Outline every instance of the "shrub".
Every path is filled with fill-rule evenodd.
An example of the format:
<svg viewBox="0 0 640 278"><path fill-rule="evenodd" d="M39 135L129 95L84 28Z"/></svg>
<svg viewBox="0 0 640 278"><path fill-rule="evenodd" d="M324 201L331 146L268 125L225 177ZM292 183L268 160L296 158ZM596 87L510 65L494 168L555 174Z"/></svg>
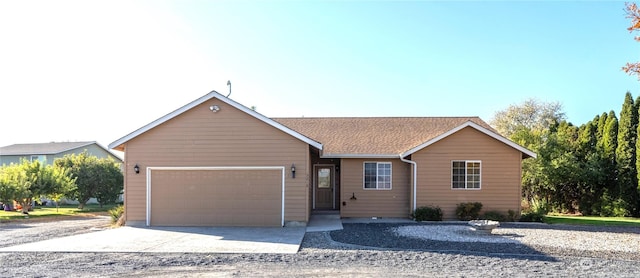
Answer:
<svg viewBox="0 0 640 278"><path fill-rule="evenodd" d="M517 217L517 215L516 211L512 210L508 210L508 213L506 221L512 222L516 221Z"/></svg>
<svg viewBox="0 0 640 278"><path fill-rule="evenodd" d="M549 211L549 206L548 202L544 199L533 199L531 202L531 206L530 208L531 212L536 213L534 214L546 215Z"/></svg>
<svg viewBox="0 0 640 278"><path fill-rule="evenodd" d="M112 219L112 223L116 223L121 218L124 213L124 206L120 205L109 210L108 212Z"/></svg>
<svg viewBox="0 0 640 278"><path fill-rule="evenodd" d="M469 202L465 203L460 203L457 205L456 212L457 218L464 221L473 220L478 218L480 210L482 209L482 204L479 202Z"/></svg>
<svg viewBox="0 0 640 278"><path fill-rule="evenodd" d="M626 202L620 198L615 200L607 196L603 196L603 204L601 205L601 209L600 216L617 217L622 217L630 215L626 207Z"/></svg>
<svg viewBox="0 0 640 278"><path fill-rule="evenodd" d="M544 216L544 214L542 214L534 212L528 212L522 214L519 220L521 222L543 222Z"/></svg>
<svg viewBox="0 0 640 278"><path fill-rule="evenodd" d="M498 211L488 211L483 214L483 219L497 221L502 222L506 221L507 217L505 215Z"/></svg>
<svg viewBox="0 0 640 278"><path fill-rule="evenodd" d="M424 206L416 209L413 215L413 218L417 221L442 221L443 214L441 209L438 207Z"/></svg>

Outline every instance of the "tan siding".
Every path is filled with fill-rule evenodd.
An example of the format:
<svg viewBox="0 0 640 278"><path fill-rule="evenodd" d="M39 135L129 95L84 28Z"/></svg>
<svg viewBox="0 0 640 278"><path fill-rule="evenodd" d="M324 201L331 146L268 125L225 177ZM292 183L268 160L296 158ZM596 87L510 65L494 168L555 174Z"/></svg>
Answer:
<svg viewBox="0 0 640 278"><path fill-rule="evenodd" d="M341 176L341 194L340 199L347 204L341 207L341 217L400 217L405 218L409 216L410 170L409 164L403 162L398 159L342 159L340 172ZM367 162L392 162L392 190L375 190L363 188L363 169L365 160ZM356 196L357 200L351 200L352 195Z"/></svg>
<svg viewBox="0 0 640 278"><path fill-rule="evenodd" d="M481 202L483 206L483 211L496 210L506 214L508 210L520 211L521 160L521 153L514 149L472 128L468 127L412 155L412 159L418 163L418 183L417 202L418 206L433 205L442 207L445 219L455 219L455 208L458 203L467 202ZM481 190L475 190L451 189L451 160L481 160Z"/></svg>
<svg viewBox="0 0 640 278"><path fill-rule="evenodd" d="M309 215L307 202L308 184L308 145L297 139L216 99L212 99L203 103L164 123L142 134L126 143L126 176L127 190L125 198L127 221L144 221L146 217L146 167L155 166L284 166L286 175L285 185L285 221L307 221ZM215 114L208 109L210 105L217 105L222 109ZM292 163L296 165L296 178L292 180L290 169ZM137 162L141 169L140 174L135 174L132 169Z"/></svg>

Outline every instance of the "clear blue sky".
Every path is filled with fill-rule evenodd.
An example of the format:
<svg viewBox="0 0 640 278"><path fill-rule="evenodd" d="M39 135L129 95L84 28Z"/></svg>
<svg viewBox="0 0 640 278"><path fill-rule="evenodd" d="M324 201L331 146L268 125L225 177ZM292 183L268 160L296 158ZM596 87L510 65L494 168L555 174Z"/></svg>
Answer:
<svg viewBox="0 0 640 278"><path fill-rule="evenodd" d="M477 2L317 1L311 2L277 1L1 1L0 9L0 146L18 143L59 141L96 140L104 146L134 130L213 90L227 94L226 80L233 82L231 98L269 117L298 116L479 116L489 122L495 112L531 97L562 103L570 121L579 126L604 111L619 111L626 91L638 96L640 82L619 70L626 62L640 60L640 45L626 29L629 24L623 13L624 2Z"/></svg>

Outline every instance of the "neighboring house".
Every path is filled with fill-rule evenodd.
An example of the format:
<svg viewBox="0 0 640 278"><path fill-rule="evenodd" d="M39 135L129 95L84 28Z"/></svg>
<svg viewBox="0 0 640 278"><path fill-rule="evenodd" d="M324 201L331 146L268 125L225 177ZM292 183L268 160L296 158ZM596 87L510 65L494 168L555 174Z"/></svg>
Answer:
<svg viewBox="0 0 640 278"><path fill-rule="evenodd" d="M13 163L20 163L21 158L30 161L37 160L46 165L53 164L54 160L62 157L68 154L79 154L86 150L89 155L93 155L99 158L112 157L116 162L123 163L122 159L116 156L93 140L86 142L55 142L45 143L23 144L17 144L1 147L0 148L0 165L7 165Z"/></svg>
<svg viewBox="0 0 640 278"><path fill-rule="evenodd" d="M125 205L126 220L129 225L176 226L276 226L305 224L314 210L336 210L343 217L409 217L416 207L428 205L442 207L446 219L455 219L455 206L462 202L482 202L485 210L497 210L506 214L508 210L520 211L522 158L535 157L534 153L506 139L478 117L365 118L268 118L214 91L115 141L108 147L125 152Z"/></svg>

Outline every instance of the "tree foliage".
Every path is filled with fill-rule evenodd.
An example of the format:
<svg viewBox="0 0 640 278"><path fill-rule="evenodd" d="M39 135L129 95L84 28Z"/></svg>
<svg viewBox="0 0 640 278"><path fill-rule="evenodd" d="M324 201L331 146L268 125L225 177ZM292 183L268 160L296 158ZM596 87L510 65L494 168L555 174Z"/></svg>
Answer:
<svg viewBox="0 0 640 278"><path fill-rule="evenodd" d="M67 195L75 189L74 181L69 174L67 169L51 165L43 166L37 161L30 162L26 160L22 160L20 164L13 164L0 168L0 197L5 201L11 200L15 201L21 205L24 213L29 210L34 199L39 198L47 198Z"/></svg>
<svg viewBox="0 0 640 278"><path fill-rule="evenodd" d="M97 189L95 196L97 200L100 205L115 203L117 201L119 194L123 193L123 188L124 180L123 175L117 163L111 159L99 159L98 162L99 173L101 174L100 179L101 180L100 185Z"/></svg>
<svg viewBox="0 0 640 278"><path fill-rule="evenodd" d="M84 207L91 197L96 197L101 205L114 202L123 189L123 176L116 162L109 158L100 159L90 155L86 151L82 153L66 155L62 158L55 160L55 165L69 169L70 175L76 179L77 189L73 192L72 197L78 201L80 210Z"/></svg>
<svg viewBox="0 0 640 278"><path fill-rule="evenodd" d="M638 123L638 108L634 103L631 93L627 92L621 109L618 127L618 136L616 152L615 151L616 158L618 181L617 195L620 197L620 201L624 202L626 208L630 213L634 213L637 200L637 187L638 183L636 165L636 143Z"/></svg>
<svg viewBox="0 0 640 278"><path fill-rule="evenodd" d="M519 104L509 106L507 109L496 112L490 124L499 131L503 135L509 137L522 130L544 130L566 118L565 114L562 110L562 105L558 102L545 102L530 98Z"/></svg>
<svg viewBox="0 0 640 278"><path fill-rule="evenodd" d="M630 19L631 23L627 29L630 33L640 30L640 10L635 3L626 3L625 8L626 18ZM623 71L630 75L636 75L639 81L640 79L640 62L635 62L631 63L627 62L625 66L621 67ZM636 41L640 41L640 37L638 36L633 37Z"/></svg>
<svg viewBox="0 0 640 278"><path fill-rule="evenodd" d="M638 122L640 100L634 102L631 93L626 93L619 120L614 111L597 115L590 121L578 127L560 118L550 118L538 117L537 120L524 125L515 108L531 106L526 104L512 105L507 110L496 112L503 126L517 126L509 136L511 140L532 150L538 154L536 159L523 160L523 197L529 204L544 204L548 210L560 212L579 212L586 215L619 216L638 215L640 206L638 195L640 188L638 183L640 163L637 158L640 154L640 146L637 142L640 126ZM555 106L541 109L546 110L556 109L554 115L565 115Z"/></svg>

